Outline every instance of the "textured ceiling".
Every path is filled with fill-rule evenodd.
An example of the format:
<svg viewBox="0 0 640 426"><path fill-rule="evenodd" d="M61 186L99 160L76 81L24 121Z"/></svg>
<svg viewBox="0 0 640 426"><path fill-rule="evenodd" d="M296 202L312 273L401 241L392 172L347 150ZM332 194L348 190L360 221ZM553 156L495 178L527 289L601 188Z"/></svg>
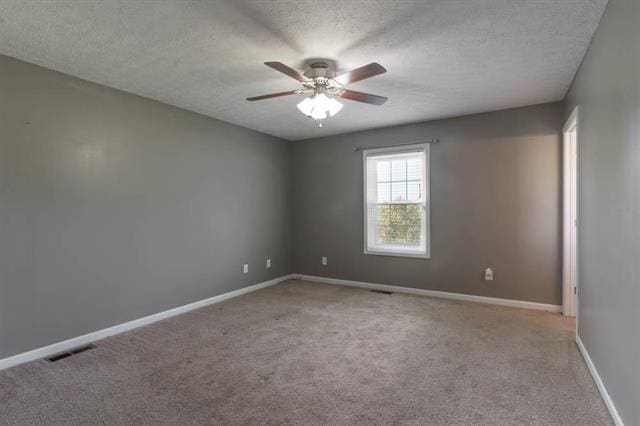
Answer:
<svg viewBox="0 0 640 426"><path fill-rule="evenodd" d="M0 53L280 137L293 140L558 100L563 98L582 59L607 0L549 0L299 1L129 1L52 1L0 0ZM297 82L261 64L265 61L279 61L299 69L311 58L335 59L339 70L347 70L376 60L388 69L386 74L353 84L349 88L389 97L389 101L380 107L346 101L343 111L319 128L295 109L300 95L251 103L243 100L248 96L299 88Z"/></svg>

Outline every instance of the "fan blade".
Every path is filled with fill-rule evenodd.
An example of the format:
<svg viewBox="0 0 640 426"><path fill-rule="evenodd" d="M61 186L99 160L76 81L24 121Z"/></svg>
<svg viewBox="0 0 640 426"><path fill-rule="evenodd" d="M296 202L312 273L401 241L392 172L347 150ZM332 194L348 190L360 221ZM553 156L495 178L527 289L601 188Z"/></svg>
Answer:
<svg viewBox="0 0 640 426"><path fill-rule="evenodd" d="M278 71L287 75L288 76L301 82L305 82L309 80L297 71L280 62L265 62L264 64Z"/></svg>
<svg viewBox="0 0 640 426"><path fill-rule="evenodd" d="M254 101L272 98L277 97L290 95L299 93L299 91L297 90L289 90L291 91L280 92L274 93L258 96L247 98L245 99L249 101Z"/></svg>
<svg viewBox="0 0 640 426"><path fill-rule="evenodd" d="M350 71L340 75L334 78L334 80L343 85L345 85L366 79L386 72L385 68L379 64L374 62L356 69Z"/></svg>
<svg viewBox="0 0 640 426"><path fill-rule="evenodd" d="M388 98L361 92L350 90L345 90L340 94L338 95L339 97L350 100L371 104L376 105L381 105L385 103L388 99Z"/></svg>

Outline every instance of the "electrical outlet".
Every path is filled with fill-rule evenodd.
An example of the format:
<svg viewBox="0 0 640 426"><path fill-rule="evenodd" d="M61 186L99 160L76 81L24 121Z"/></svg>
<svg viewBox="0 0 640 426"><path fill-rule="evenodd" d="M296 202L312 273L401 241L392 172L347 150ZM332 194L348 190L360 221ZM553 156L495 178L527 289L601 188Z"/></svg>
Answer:
<svg viewBox="0 0 640 426"><path fill-rule="evenodd" d="M268 258L266 260L266 268L270 268L271 266L271 260L272 259Z"/></svg>
<svg viewBox="0 0 640 426"><path fill-rule="evenodd" d="M249 266L248 264L244 264L243 267L243 273L246 274L249 272Z"/></svg>
<svg viewBox="0 0 640 426"><path fill-rule="evenodd" d="M327 259L328 258L323 256L321 260L321 262L323 266L327 266L328 262Z"/></svg>
<svg viewBox="0 0 640 426"><path fill-rule="evenodd" d="M490 281L494 279L494 273L492 269L488 267L488 268L485 269L484 274L484 278L486 281Z"/></svg>

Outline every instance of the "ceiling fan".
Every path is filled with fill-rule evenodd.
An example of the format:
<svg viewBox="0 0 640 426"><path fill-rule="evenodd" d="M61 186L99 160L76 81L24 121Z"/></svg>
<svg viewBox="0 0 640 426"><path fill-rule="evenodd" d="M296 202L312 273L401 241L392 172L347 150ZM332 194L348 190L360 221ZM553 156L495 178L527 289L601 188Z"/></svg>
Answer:
<svg viewBox="0 0 640 426"><path fill-rule="evenodd" d="M247 98L248 101L255 101L296 94L309 94L297 106L302 113L313 119L322 127L321 120L336 115L344 106L334 98L339 98L381 106L387 101L386 97L345 89L346 85L385 73L386 69L379 64L374 62L336 76L336 72L330 68L326 62L318 61L311 64L309 69L302 73L280 62L265 62L266 65L302 83L302 89L274 93Z"/></svg>

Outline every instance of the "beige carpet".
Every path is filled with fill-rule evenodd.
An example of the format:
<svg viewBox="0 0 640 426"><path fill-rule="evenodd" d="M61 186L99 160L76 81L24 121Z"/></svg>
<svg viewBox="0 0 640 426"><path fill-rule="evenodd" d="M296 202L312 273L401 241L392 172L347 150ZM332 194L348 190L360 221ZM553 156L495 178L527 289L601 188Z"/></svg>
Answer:
<svg viewBox="0 0 640 426"><path fill-rule="evenodd" d="M97 342L95 349L52 363L42 360L0 372L0 425L54 424L354 424L493 424L588 425L612 424L573 339L573 323L560 315L398 294L386 295L359 289L298 281L290 281Z"/></svg>

